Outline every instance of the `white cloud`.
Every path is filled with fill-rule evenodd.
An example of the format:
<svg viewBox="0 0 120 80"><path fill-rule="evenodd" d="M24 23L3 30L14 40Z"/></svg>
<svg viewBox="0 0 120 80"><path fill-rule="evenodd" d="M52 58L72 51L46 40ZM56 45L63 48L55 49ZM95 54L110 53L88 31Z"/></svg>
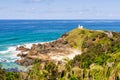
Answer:
<svg viewBox="0 0 120 80"><path fill-rule="evenodd" d="M23 0L24 2L31 3L36 3L47 2L45 1L49 2L47 1L51 2L53 0Z"/></svg>
<svg viewBox="0 0 120 80"><path fill-rule="evenodd" d="M33 2L40 2L45 0L30 0Z"/></svg>

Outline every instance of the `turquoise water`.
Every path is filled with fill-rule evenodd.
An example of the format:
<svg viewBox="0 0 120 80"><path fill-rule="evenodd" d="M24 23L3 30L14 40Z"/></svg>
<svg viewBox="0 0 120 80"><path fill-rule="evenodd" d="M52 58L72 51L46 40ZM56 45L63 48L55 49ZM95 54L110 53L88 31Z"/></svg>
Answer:
<svg viewBox="0 0 120 80"><path fill-rule="evenodd" d="M4 68L10 68L21 67L15 63L13 62L17 59L20 59L15 55L17 55L16 48L19 45L24 45L28 46L32 43L48 42L49 41L55 40L60 37L63 33L67 32L77 27L78 25L79 24L85 27L86 28L96 30L108 30L120 32L120 20L0 20L0 61L2 64Z"/></svg>

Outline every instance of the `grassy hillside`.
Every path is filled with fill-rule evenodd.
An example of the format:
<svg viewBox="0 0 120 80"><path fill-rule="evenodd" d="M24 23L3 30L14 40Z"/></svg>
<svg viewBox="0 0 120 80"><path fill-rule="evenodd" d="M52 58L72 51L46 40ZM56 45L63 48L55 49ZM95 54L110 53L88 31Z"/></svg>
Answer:
<svg viewBox="0 0 120 80"><path fill-rule="evenodd" d="M44 62L44 64L41 64L38 59L35 63L30 71L22 73L23 72L19 73L14 72L8 73L4 72L4 76L1 72L0 74L3 75L3 80L17 80L18 77L20 78L18 80L120 80L120 33L116 32L104 31L97 31L85 29L79 29L77 28L67 33L62 35L62 38L73 48L77 49L82 50L82 54L80 55L75 56L73 60L66 60L67 63L63 65L64 64L60 63L56 64L50 61ZM9 77L6 77L7 76Z"/></svg>
<svg viewBox="0 0 120 80"><path fill-rule="evenodd" d="M78 28L76 29L75 29L66 34L65 39L71 46L71 47L79 49L83 51L82 55L80 55L76 56L72 61L71 59L71 65L74 66L72 65L77 65L78 67L78 65L84 68L89 68L90 65L94 63L100 65L107 64L105 63L112 62L113 54L116 55L114 54L119 54L120 48L120 33L115 32L101 31L96 31L84 29L80 29Z"/></svg>
<svg viewBox="0 0 120 80"><path fill-rule="evenodd" d="M103 52L107 51L106 52L113 50L110 48L112 47L113 49L114 45L115 45L119 43L120 39L120 33L113 32L101 31L97 31L85 29L81 29L77 28L73 30L67 33L66 32L65 40L69 42L68 43L74 48L77 48L83 50L81 51L85 51L85 50L94 46L98 47L99 49L100 50L101 50L100 47L101 47Z"/></svg>

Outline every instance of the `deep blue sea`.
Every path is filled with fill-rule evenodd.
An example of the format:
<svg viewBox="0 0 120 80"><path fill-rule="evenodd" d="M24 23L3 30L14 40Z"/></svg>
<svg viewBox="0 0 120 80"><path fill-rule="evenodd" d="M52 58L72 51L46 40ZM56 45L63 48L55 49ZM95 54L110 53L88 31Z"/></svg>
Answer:
<svg viewBox="0 0 120 80"><path fill-rule="evenodd" d="M108 30L120 32L120 20L0 20L0 61L4 69L5 68L16 68L14 67L20 68L20 66L13 62L17 59L20 59L15 55L17 55L16 48L19 45L25 45L29 47L32 43L37 43L46 42L58 39L62 34L67 32L75 28L80 24L80 25L84 26L84 28L95 30Z"/></svg>

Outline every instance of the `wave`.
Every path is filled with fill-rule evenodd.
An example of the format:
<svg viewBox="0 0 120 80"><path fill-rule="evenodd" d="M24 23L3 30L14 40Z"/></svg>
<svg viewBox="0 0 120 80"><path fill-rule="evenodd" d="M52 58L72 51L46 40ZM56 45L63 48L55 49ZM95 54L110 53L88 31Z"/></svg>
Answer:
<svg viewBox="0 0 120 80"><path fill-rule="evenodd" d="M39 43L25 43L27 44L17 45L17 47L22 46L24 46L26 48L31 49L32 45L35 44L39 44ZM41 45L42 44L47 42L40 42Z"/></svg>
<svg viewBox="0 0 120 80"><path fill-rule="evenodd" d="M19 45L17 45L17 47L22 46L24 46L26 48L31 49L32 45L35 44L42 44L52 42L56 40L51 40L53 41L41 42L31 43L27 43Z"/></svg>
<svg viewBox="0 0 120 80"><path fill-rule="evenodd" d="M21 53L21 51L17 51L16 48L20 46L25 46L23 47L31 49L32 45L35 44L40 44L49 43L47 42L38 42L36 43L26 43L21 45L13 46L8 47L8 49L4 51L0 51L0 62L13 62L18 59L19 59L21 58L16 55L19 53ZM51 42L53 41L48 41Z"/></svg>
<svg viewBox="0 0 120 80"><path fill-rule="evenodd" d="M16 51L16 47L14 46L12 47L8 47L8 49L4 51L0 51L0 54L5 54L10 52L14 53L18 52Z"/></svg>
<svg viewBox="0 0 120 80"><path fill-rule="evenodd" d="M10 46L12 47L8 47L8 49L3 51L0 51L0 62L14 62L18 59L19 59L21 58L16 55L21 52L16 50L17 46Z"/></svg>
<svg viewBox="0 0 120 80"><path fill-rule="evenodd" d="M12 62L16 62L14 61L18 59L11 59L11 60L0 58L0 62L5 62L7 63Z"/></svg>
<svg viewBox="0 0 120 80"><path fill-rule="evenodd" d="M11 46L7 48L8 49L4 51L0 51L0 54L13 53L19 53L21 51L17 51L16 48L22 46L26 47L24 48L29 48L30 49L31 48L33 44L43 44L48 42L39 42L37 43L27 43L15 46ZM51 41L50 40L50 42L51 42ZM1 44L1 46L2 46L2 45Z"/></svg>

